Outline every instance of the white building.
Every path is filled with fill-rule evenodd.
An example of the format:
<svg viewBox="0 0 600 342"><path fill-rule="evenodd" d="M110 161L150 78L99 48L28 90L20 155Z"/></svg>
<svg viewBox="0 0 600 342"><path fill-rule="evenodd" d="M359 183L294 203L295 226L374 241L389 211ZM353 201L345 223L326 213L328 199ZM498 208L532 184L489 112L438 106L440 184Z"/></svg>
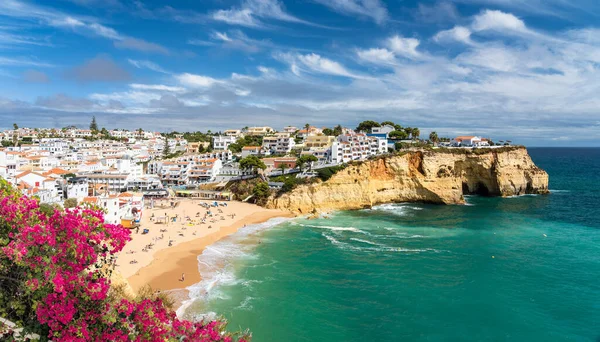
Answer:
<svg viewBox="0 0 600 342"><path fill-rule="evenodd" d="M487 139L482 138L478 136L460 136L453 139L451 144L454 146L459 147L480 147L489 146L489 143Z"/></svg>
<svg viewBox="0 0 600 342"><path fill-rule="evenodd" d="M28 196L35 196L39 197L41 203L62 203L62 188L54 178L48 177L45 176L36 172L26 171L15 176L14 182L23 193Z"/></svg>
<svg viewBox="0 0 600 342"><path fill-rule="evenodd" d="M227 136L234 137L238 138L243 136L242 132L241 130L231 129L230 130L226 130L222 133Z"/></svg>
<svg viewBox="0 0 600 342"><path fill-rule="evenodd" d="M274 132L274 129L270 127L266 126L263 126L259 127L250 127L246 130L247 135L259 136L263 136Z"/></svg>
<svg viewBox="0 0 600 342"><path fill-rule="evenodd" d="M67 179L66 190L66 198L76 198L78 202L81 202L84 198L88 196L89 192L89 183L87 178L83 177L72 177Z"/></svg>
<svg viewBox="0 0 600 342"><path fill-rule="evenodd" d="M354 160L364 160L371 156L382 154L387 152L387 139L383 139L375 137L370 137L364 134L345 134L337 137L337 141L332 144L331 149L331 161L335 163L345 163Z"/></svg>
<svg viewBox="0 0 600 342"><path fill-rule="evenodd" d="M393 131L395 131L395 127L394 127L390 125L383 125L385 126L377 127L372 127L371 132L371 133L376 134L386 134L386 135Z"/></svg>
<svg viewBox="0 0 600 342"><path fill-rule="evenodd" d="M290 133L277 133L276 135L264 137L262 147L263 151L267 154L285 154L290 153L292 149L295 145L295 140L291 137Z"/></svg>
<svg viewBox="0 0 600 342"><path fill-rule="evenodd" d="M41 151L48 151L52 155L61 155L68 151L69 147L68 143L62 139L56 138L45 138L47 139L42 139L39 145Z"/></svg>
<svg viewBox="0 0 600 342"><path fill-rule="evenodd" d="M230 144L232 144L236 142L238 138L236 136L232 136L221 135L213 137L213 148L216 150L228 150Z"/></svg>
<svg viewBox="0 0 600 342"><path fill-rule="evenodd" d="M222 167L222 161L218 159L205 159L203 160L196 160L190 168L189 173L189 180L191 184L196 184L214 181L216 177L219 173Z"/></svg>

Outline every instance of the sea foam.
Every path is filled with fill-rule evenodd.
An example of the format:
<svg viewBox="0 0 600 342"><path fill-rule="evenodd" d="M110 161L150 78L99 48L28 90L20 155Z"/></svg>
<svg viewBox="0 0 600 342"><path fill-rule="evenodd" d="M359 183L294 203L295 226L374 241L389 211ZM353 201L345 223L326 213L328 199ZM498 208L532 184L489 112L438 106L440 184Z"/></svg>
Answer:
<svg viewBox="0 0 600 342"><path fill-rule="evenodd" d="M198 257L198 270L202 279L199 283L187 287L189 294L189 299L184 301L177 311L178 317L183 317L186 313L187 308L196 302L201 301L205 302L212 299L222 299L227 298L226 294L219 290L220 286L227 285L234 285L239 283L250 285L250 282L236 278L234 264L238 260L247 260L257 258L253 252L256 246L249 237L270 228L290 220L289 218L273 218L263 223L257 224L249 225L240 229L235 233L213 244L206 247ZM200 318L199 316L193 319Z"/></svg>

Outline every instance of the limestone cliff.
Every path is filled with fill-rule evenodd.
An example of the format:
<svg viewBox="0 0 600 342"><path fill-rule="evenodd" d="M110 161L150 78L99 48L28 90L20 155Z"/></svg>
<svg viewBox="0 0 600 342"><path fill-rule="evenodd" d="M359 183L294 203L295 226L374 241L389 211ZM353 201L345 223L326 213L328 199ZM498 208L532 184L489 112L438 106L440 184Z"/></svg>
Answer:
<svg viewBox="0 0 600 342"><path fill-rule="evenodd" d="M548 174L534 164L524 146L497 149L477 150L452 149L448 150L419 150L352 164L337 173L327 181L300 186L288 193L278 196L271 196L266 207L289 210L300 213L309 213L343 209L360 209L383 203L400 202L422 202L444 204L463 204L465 194L477 194L489 196L508 196L528 194L548 194Z"/></svg>

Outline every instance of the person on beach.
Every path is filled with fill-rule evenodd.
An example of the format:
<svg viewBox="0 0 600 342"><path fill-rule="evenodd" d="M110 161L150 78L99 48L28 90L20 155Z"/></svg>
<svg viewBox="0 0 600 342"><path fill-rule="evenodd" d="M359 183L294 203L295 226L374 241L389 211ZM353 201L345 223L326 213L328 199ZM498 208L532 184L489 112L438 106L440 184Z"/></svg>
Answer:
<svg viewBox="0 0 600 342"><path fill-rule="evenodd" d="M182 273L181 278L180 282L181 280L182 282L185 281L185 273Z"/></svg>

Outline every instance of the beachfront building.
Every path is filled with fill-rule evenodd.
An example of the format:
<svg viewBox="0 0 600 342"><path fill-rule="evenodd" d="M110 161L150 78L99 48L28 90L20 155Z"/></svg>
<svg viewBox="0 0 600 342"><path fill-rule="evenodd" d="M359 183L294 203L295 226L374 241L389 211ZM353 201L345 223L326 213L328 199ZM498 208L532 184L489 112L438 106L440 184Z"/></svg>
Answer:
<svg viewBox="0 0 600 342"><path fill-rule="evenodd" d="M222 167L222 161L218 159L205 159L201 160L195 160L189 171L189 180L190 184L196 184L209 182L214 180L219 173Z"/></svg>
<svg viewBox="0 0 600 342"><path fill-rule="evenodd" d="M223 164L222 160L217 158L202 158L203 155L187 156L165 161L162 160L149 163L148 168L148 173L157 175L164 186L174 186L196 184L214 181L215 177L218 175Z"/></svg>
<svg viewBox="0 0 600 342"><path fill-rule="evenodd" d="M77 173L77 177L84 177L88 179L89 184L93 187L96 185L103 185L106 193L118 193L126 190L128 181L129 174L116 172L114 169L110 171L90 173Z"/></svg>
<svg viewBox="0 0 600 342"><path fill-rule="evenodd" d="M259 126L255 127L248 127L246 131L246 134L252 136L264 136L272 133L275 132L273 128L266 126Z"/></svg>
<svg viewBox="0 0 600 342"><path fill-rule="evenodd" d="M156 175L144 175L140 177L135 177L128 180L126 190L129 191L145 191L158 189L162 189L162 184L159 177Z"/></svg>
<svg viewBox="0 0 600 342"><path fill-rule="evenodd" d="M235 162L231 162L223 165L215 179L215 181L220 182L225 182L236 179L241 179L245 177L251 177L255 176L254 170L244 169L240 168L239 163Z"/></svg>
<svg viewBox="0 0 600 342"><path fill-rule="evenodd" d="M382 139L375 137L370 137L365 134L360 133L356 134L345 134L338 136L336 141L332 144L330 156L333 163L345 163L354 160L364 160L371 156L382 154L387 152L387 139Z"/></svg>
<svg viewBox="0 0 600 342"><path fill-rule="evenodd" d="M489 142L488 139L482 138L478 136L458 136L452 140L451 145L457 147L484 147L489 146Z"/></svg>
<svg viewBox="0 0 600 342"><path fill-rule="evenodd" d="M230 144L236 143L235 142L239 139L235 136L220 135L218 136L214 136L213 139L213 148L216 150L228 150Z"/></svg>
<svg viewBox="0 0 600 342"><path fill-rule="evenodd" d="M83 198L79 204L87 204L99 207L104 210L104 217L105 223L114 224L120 224L119 205L119 199L117 195L103 195L99 196L88 196Z"/></svg>

